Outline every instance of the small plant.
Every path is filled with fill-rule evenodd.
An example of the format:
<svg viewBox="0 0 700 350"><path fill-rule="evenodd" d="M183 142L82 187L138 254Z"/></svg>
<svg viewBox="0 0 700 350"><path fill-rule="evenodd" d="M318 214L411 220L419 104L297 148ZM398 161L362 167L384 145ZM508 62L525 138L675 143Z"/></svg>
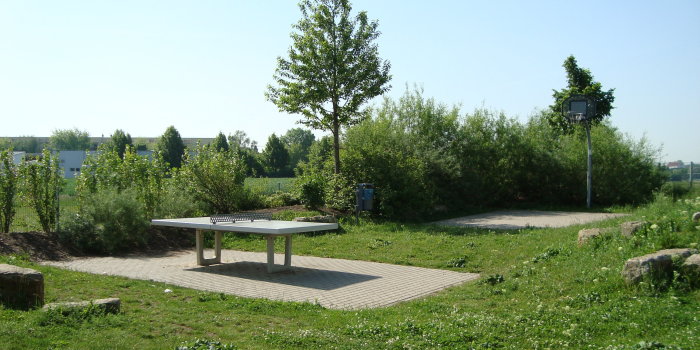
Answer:
<svg viewBox="0 0 700 350"><path fill-rule="evenodd" d="M537 263L539 262L548 260L559 255L561 251L561 249L548 248L544 253L540 254L532 259L532 263Z"/></svg>
<svg viewBox="0 0 700 350"><path fill-rule="evenodd" d="M182 345L175 347L175 350L231 350L238 349L235 345L229 344L223 344L217 341L206 340L202 339L197 339L193 342L188 343L184 342Z"/></svg>
<svg viewBox="0 0 700 350"><path fill-rule="evenodd" d="M460 257L452 259L449 262L448 260L447 266L452 267L456 267L461 268L466 266L467 261L467 257L465 255L464 257Z"/></svg>
<svg viewBox="0 0 700 350"><path fill-rule="evenodd" d="M381 239L375 239L374 241L369 244L368 243L368 248L371 249L376 249L382 247L388 246L392 244L392 242L390 241L385 240Z"/></svg>
<svg viewBox="0 0 700 350"><path fill-rule="evenodd" d="M486 277L482 282L493 286L494 285L499 284L505 282L505 279L503 275L497 274L493 274L495 275L490 275Z"/></svg>

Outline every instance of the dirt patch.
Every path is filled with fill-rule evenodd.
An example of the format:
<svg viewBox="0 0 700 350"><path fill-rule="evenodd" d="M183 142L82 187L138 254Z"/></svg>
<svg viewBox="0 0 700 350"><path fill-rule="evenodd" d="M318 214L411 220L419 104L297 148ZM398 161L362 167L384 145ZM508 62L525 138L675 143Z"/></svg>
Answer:
<svg viewBox="0 0 700 350"><path fill-rule="evenodd" d="M88 255L68 243L60 241L56 233L32 232L14 232L0 234L0 254L4 255L15 254L27 254L32 261L44 261L48 260L57 261ZM149 231L149 239L145 246L135 248L116 254L117 256L135 253L159 253L193 248L195 243L193 232L186 229L151 227Z"/></svg>
<svg viewBox="0 0 700 350"><path fill-rule="evenodd" d="M60 242L55 233L32 232L13 232L11 233L0 233L0 254L25 254L29 255L30 259L35 261L48 260L64 260L76 256L82 255L76 248Z"/></svg>

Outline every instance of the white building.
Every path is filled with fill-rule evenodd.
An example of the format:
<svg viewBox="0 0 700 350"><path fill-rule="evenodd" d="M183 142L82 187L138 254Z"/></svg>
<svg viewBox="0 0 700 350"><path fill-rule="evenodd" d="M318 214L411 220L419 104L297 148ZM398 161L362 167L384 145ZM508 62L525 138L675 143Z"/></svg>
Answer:
<svg viewBox="0 0 700 350"><path fill-rule="evenodd" d="M59 166L63 169L65 178L75 178L80 172L83 163L87 155L85 151L70 151L64 150L59 152Z"/></svg>
<svg viewBox="0 0 700 350"><path fill-rule="evenodd" d="M17 165L19 165L24 159L26 155L26 152L22 151L16 151L14 152L13 153L13 163Z"/></svg>

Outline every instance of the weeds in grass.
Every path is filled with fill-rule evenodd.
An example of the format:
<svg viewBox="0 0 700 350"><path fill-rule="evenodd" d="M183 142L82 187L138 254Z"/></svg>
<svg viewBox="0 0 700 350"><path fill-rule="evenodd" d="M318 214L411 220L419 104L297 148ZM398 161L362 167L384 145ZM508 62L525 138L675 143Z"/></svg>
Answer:
<svg viewBox="0 0 700 350"><path fill-rule="evenodd" d="M183 342L183 345L177 346L174 350L233 350L238 349L235 345L229 344L222 344L221 342L201 339L196 339L195 341L187 343L188 342Z"/></svg>
<svg viewBox="0 0 700 350"><path fill-rule="evenodd" d="M466 266L467 262L467 257L465 256L462 257L454 258L448 261L447 264L448 267L453 267L462 268Z"/></svg>

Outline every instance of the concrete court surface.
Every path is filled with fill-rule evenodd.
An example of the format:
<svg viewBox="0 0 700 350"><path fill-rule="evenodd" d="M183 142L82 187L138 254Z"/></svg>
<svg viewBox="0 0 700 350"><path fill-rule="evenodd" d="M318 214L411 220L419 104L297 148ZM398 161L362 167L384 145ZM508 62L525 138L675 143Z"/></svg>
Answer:
<svg viewBox="0 0 700 350"><path fill-rule="evenodd" d="M557 228L605 220L627 215L625 214L601 213L573 212L549 211L521 210L504 210L457 218L438 221L433 223L440 225L462 227L472 227L492 229L520 229L529 227L544 228Z"/></svg>
<svg viewBox="0 0 700 350"><path fill-rule="evenodd" d="M228 250L222 250L222 264L203 266L196 265L196 256L194 250L174 252L159 256L98 257L81 258L70 261L47 261L42 264L73 270L97 274L116 275L136 279L157 281L183 287L253 298L316 303L326 308L350 310L388 306L404 301L424 297L449 287L478 279L479 274L359 261L293 255L292 260L293 271L268 274L266 270L266 253L247 252ZM282 254L276 254L275 260L278 264L285 258ZM205 250L207 256L213 253Z"/></svg>

